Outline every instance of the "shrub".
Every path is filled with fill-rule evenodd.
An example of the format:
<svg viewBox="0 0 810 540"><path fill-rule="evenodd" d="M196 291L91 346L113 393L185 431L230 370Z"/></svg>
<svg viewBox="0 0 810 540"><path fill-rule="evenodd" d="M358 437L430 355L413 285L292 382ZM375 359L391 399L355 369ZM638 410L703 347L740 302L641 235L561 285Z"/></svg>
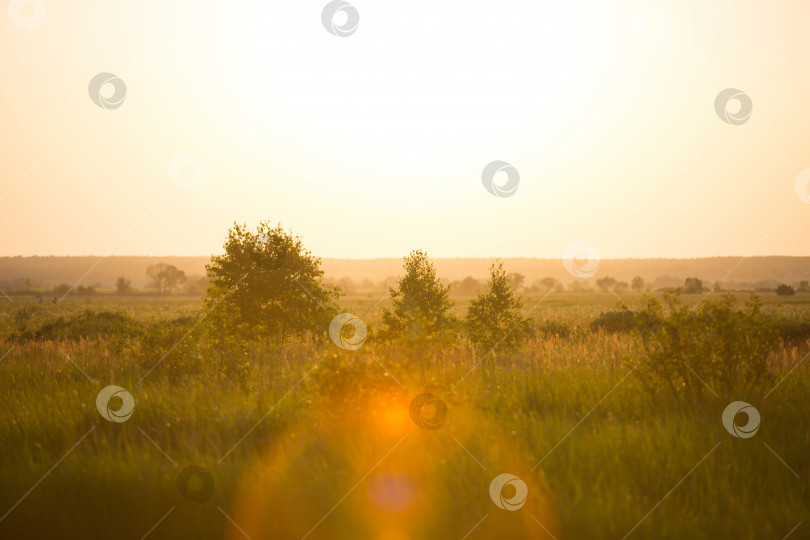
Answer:
<svg viewBox="0 0 810 540"><path fill-rule="evenodd" d="M793 287L789 285L783 284L779 284L776 289L776 294L782 296L788 296L795 295L795 291Z"/></svg>
<svg viewBox="0 0 810 540"><path fill-rule="evenodd" d="M773 325L786 346L795 346L804 345L810 338L810 322L792 319L779 318L774 321Z"/></svg>
<svg viewBox="0 0 810 540"><path fill-rule="evenodd" d="M724 399L750 395L761 390L770 377L767 368L767 359L770 352L778 343L778 334L768 319L761 313L759 300L754 296L746 303L745 309L734 309L732 295L717 301L706 301L692 308L681 305L674 295L665 295L668 311L654 298L640 314L655 324L637 324L636 331L646 354L637 370L653 394L664 388L679 396L700 397L709 392L716 393Z"/></svg>
<svg viewBox="0 0 810 540"><path fill-rule="evenodd" d="M602 330L608 332L617 333L621 332L628 333L636 329L641 325L655 325L658 321L651 314L644 312L638 313L631 311L625 307L624 309L606 312L601 313L590 325L591 330L596 331Z"/></svg>
<svg viewBox="0 0 810 540"><path fill-rule="evenodd" d="M581 330L577 327L571 327L563 323L551 320L546 320L537 326L537 331L545 336L550 336L571 337L581 332Z"/></svg>
<svg viewBox="0 0 810 540"><path fill-rule="evenodd" d="M140 336L145 331L145 325L122 313L105 311L99 312L88 310L81 314L70 317L61 317L54 321L45 324L37 330L26 332L20 336L24 339L41 340L75 340L92 338L107 337L127 338Z"/></svg>

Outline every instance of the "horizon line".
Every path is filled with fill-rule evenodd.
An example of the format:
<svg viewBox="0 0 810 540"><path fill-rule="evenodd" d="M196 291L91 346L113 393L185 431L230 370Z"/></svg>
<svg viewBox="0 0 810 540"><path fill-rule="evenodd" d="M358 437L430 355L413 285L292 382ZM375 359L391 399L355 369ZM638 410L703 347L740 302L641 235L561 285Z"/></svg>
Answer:
<svg viewBox="0 0 810 540"><path fill-rule="evenodd" d="M743 259L766 258L810 258L810 254L802 255L769 254L767 255L723 255L701 256L654 256L640 257L636 256L616 257L600 257L600 261L619 260L693 260L731 258ZM208 258L221 254L221 253L206 255L174 255L170 254L152 255L135 254L131 255L101 255L95 254L47 255L0 255L0 259L33 258L97 258L101 259L124 258ZM563 257L511 256L432 256L428 255L429 259L451 260L468 259L490 260L501 259L519 259L560 261ZM364 261L401 259L406 256L353 257L320 256L313 254L316 258L333 260Z"/></svg>

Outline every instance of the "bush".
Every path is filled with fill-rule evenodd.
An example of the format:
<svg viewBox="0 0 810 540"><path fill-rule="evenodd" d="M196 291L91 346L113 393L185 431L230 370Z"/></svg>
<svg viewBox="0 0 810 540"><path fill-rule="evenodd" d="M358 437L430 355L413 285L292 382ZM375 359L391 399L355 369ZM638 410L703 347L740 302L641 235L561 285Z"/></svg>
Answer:
<svg viewBox="0 0 810 540"><path fill-rule="evenodd" d="M601 313L590 325L591 330L596 331L602 330L608 332L617 333L622 332L627 334L643 325L656 325L657 319L645 312L637 313L625 308L620 310Z"/></svg>
<svg viewBox="0 0 810 540"><path fill-rule="evenodd" d="M810 340L810 322L792 319L787 319L781 318L773 321L773 325L786 346L798 346L806 344L807 340Z"/></svg>
<svg viewBox="0 0 810 540"><path fill-rule="evenodd" d="M104 337L112 337L125 338L141 336L145 329L145 325L122 313L108 311L98 312L88 310L81 314L70 317L61 317L54 321L45 324L36 331L28 331L19 336L24 339L41 340L74 340Z"/></svg>
<svg viewBox="0 0 810 540"><path fill-rule="evenodd" d="M782 296L788 296L795 295L795 291L793 287L789 285L784 284L780 284L776 289L776 294Z"/></svg>
<svg viewBox="0 0 810 540"><path fill-rule="evenodd" d="M571 326L552 320L546 320L536 326L536 332L543 337L548 337L555 336L570 339L583 337L585 333L584 329L578 326Z"/></svg>
<svg viewBox="0 0 810 540"><path fill-rule="evenodd" d="M767 358L772 349L778 344L779 336L772 323L761 313L760 304L754 295L746 304L745 309L734 309L732 295L719 300L703 302L696 307L687 307L680 304L676 296L666 295L667 312L657 300L651 299L640 315L655 324L639 324L635 329L646 354L637 370L650 391L656 393L665 388L678 396L701 397L710 392L719 394L722 399L727 400L759 392L771 380L767 368Z"/></svg>

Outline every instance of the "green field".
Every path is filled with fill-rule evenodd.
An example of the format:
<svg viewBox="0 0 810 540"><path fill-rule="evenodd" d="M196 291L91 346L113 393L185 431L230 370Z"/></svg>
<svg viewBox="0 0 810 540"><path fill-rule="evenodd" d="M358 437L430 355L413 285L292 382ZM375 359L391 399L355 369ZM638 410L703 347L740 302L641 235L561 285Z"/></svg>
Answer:
<svg viewBox="0 0 810 540"><path fill-rule="evenodd" d="M619 299L609 294L563 293L524 298L525 309L540 327L552 320L560 332L540 332L513 353L476 354L463 336L451 344L415 349L374 340L385 298L365 296L343 297L339 305L367 322L370 337L359 351L340 350L324 334L277 344L262 335L236 344L206 325L201 301L193 299L101 296L53 304L20 297L0 305L0 442L0 538L194 538L427 540L513 538L708 538L810 538L810 514L806 493L810 472L809 363L800 364L810 350L807 343L782 343L769 354L770 384L762 391L734 398L754 405L761 415L761 427L753 438L734 438L720 420L728 401L720 398L693 402L647 391L633 368L644 354L633 335L594 330L588 325L603 312L615 309ZM514 513L498 508L489 497L489 482L500 473L514 474L528 485L527 505ZM107 422L96 409L96 394L109 384L125 388L135 398L134 414L124 423ZM447 406L447 420L436 430L421 429L409 417L410 400L424 392L438 396ZM810 295L786 298L763 296L763 312L796 321L810 320ZM52 326L81 316L86 311L123 313L119 328ZM190 480L181 473L190 464L207 472ZM641 295L622 294L631 309L643 305ZM471 298L459 297L454 308L461 315Z"/></svg>

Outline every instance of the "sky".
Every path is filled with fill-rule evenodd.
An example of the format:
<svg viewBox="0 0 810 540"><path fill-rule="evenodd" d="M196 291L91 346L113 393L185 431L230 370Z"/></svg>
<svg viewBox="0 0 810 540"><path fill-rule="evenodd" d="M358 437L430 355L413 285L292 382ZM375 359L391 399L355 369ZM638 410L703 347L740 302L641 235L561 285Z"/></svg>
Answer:
<svg viewBox="0 0 810 540"><path fill-rule="evenodd" d="M0 255L206 255L219 252L233 222L254 226L265 219L296 232L316 256L348 258L400 257L417 248L435 257L559 257L574 241L593 246L603 258L810 255L810 196L803 171L809 169L810 4L804 0L718 1L409 1L355 0L331 17L325 0L74 0L70 2L11 0L0 21ZM491 162L502 162L488 186L482 177ZM360 17L356 28L341 31L351 9ZM727 88L739 97L715 103Z"/></svg>

